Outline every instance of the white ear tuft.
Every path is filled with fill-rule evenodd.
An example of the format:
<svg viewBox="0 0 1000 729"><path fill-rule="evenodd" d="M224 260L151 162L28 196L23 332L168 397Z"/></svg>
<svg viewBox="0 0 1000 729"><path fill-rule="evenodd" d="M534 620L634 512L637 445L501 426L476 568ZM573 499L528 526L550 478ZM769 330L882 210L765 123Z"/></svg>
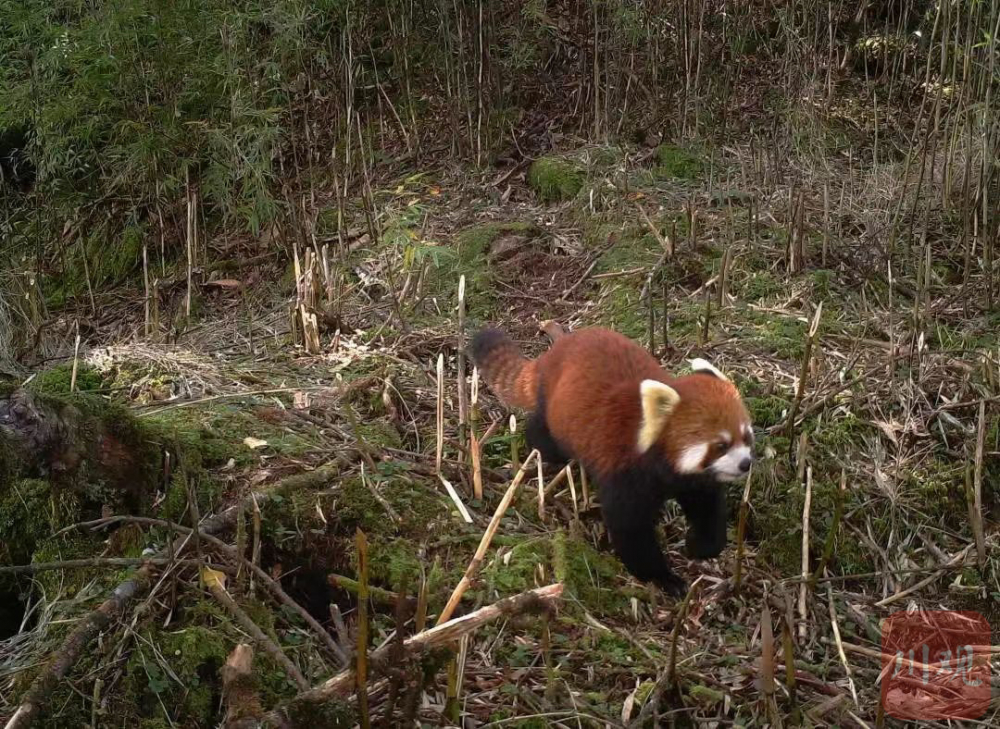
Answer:
<svg viewBox="0 0 1000 729"><path fill-rule="evenodd" d="M680 401L680 396L674 389L658 380L642 380L640 387L640 395L642 410L642 418L638 435L638 450L642 454L650 448L662 431L667 418Z"/></svg>
<svg viewBox="0 0 1000 729"><path fill-rule="evenodd" d="M719 370L713 365L706 360L700 358L696 358L689 361L690 366L694 372L703 372L711 374L725 381L729 379Z"/></svg>

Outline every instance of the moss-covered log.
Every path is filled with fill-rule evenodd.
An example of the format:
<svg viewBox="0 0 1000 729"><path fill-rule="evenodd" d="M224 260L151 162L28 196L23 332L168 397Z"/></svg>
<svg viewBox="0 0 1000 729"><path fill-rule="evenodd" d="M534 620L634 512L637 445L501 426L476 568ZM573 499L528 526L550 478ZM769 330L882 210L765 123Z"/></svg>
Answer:
<svg viewBox="0 0 1000 729"><path fill-rule="evenodd" d="M131 510L140 510L156 486L162 460L162 450L144 431L127 410L90 394L80 393L69 396L46 395L21 388L0 401L0 499L12 480L22 478L41 478L49 480L55 488L68 490L102 503Z"/></svg>

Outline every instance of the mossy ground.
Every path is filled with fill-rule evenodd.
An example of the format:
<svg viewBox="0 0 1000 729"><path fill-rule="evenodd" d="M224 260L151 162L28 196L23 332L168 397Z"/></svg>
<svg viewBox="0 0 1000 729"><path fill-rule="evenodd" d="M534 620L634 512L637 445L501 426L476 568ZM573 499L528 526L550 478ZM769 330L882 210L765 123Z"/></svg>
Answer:
<svg viewBox="0 0 1000 729"><path fill-rule="evenodd" d="M344 400L331 400L299 420L292 392L211 400L189 407L113 402L149 369L120 367L112 380L84 366L77 373L78 394L69 394L67 365L38 374L29 387L45 397L86 403L96 418L115 414L115 434L174 449L183 465L166 478L157 459L154 502L144 513L175 520L186 518L190 485L203 515L214 513L251 489L350 453L339 476L272 495L261 507L262 565L280 574L287 592L325 621L332 601L352 616L356 595L328 584L328 574L357 577L356 530L367 534L371 585L413 595L424 578L432 619L463 575L506 483L488 480L485 499L472 500L467 483L455 482L478 523L465 525L439 481L430 472L436 439L433 359L446 352L446 460L455 461L454 316L459 276L465 275L469 331L486 321L509 327L533 353L546 345L533 337L533 320L554 314L566 326L607 325L647 346L652 301L655 351L671 370L683 369L685 358L704 355L728 372L741 390L759 436L747 533L751 579L777 585L801 572L803 484L798 474L797 435L805 430L812 481L811 564L816 564L827 538L845 470L844 516L827 569L836 576L860 575L885 568L870 542L887 543L917 521L962 534L967 513L963 492L966 469L951 444L900 430L895 445L885 434L900 405L887 399L885 418L870 406L871 382L856 382L807 415L792 440L781 430L795 397L810 316L819 302L825 307L805 404L885 359L882 347L851 363L839 342L878 340L886 335L872 304L888 300L884 281L857 282L849 265L833 255L822 269L816 232L807 237L808 263L800 274L784 270L785 225L763 216L751 234L732 162L695 147L663 146L654 154L652 170L628 170L618 149L546 157L530 173L518 204L477 203L446 215L430 178L404 180L375 193L387 210L384 239L346 252L341 273L351 285L364 285L355 270L398 262L397 283L422 271L421 294L401 303L409 333L396 320L383 283L366 284L371 295L346 306L368 350L309 359L285 346L267 356L276 373L253 385L291 391L284 381L330 383L334 365L346 381L367 374L382 380ZM631 580L605 543L596 509L574 521L567 491L551 498L548 520L538 520L534 481L524 483L459 610L464 611L554 580L566 585L560 611L545 623L537 618L484 627L477 635L495 664L528 673L543 665L541 645L550 640L554 694L586 714L617 719L629 694L641 705L666 659L672 605ZM141 713L148 727L207 723L218 717L218 668L242 635L206 594L189 585L168 626L158 619L141 621L113 705L116 711ZM73 500L53 494L47 481L18 478L0 501L0 533L21 550L10 561L69 559L107 549L126 557L163 544L168 534L159 529L33 538L95 513L106 483ZM299 618L237 590L243 608L317 681L328 674ZM940 316L927 330L926 344L934 351L996 350L992 316ZM755 632L738 599L698 607L703 635L744 655ZM129 574L126 569L44 573L36 582L48 594L98 596ZM703 571L723 581L731 574L733 555L726 551L717 564L686 564L681 558L682 518L674 508L662 535L690 579ZM525 455L523 427L513 436L502 426L483 451L484 467L509 477L511 441ZM295 693L281 670L258 653L262 700L271 705ZM713 686L690 685L685 678L685 700L693 712L718 713L721 698ZM381 641L396 628L392 606L373 605L373 629ZM481 427L507 416L481 385ZM727 298L719 308L713 283L731 247ZM995 577L989 568L962 575L966 584L987 588ZM727 655L703 670L743 670L740 656ZM996 465L984 464L985 498L995 500ZM852 618L841 625L845 634L870 636L870 625ZM514 309L512 289L535 297L528 308ZM907 379L917 365L900 357L894 376ZM969 371L977 387L989 387L981 362ZM145 406L142 419L119 418L126 405ZM500 688L511 707L529 690ZM986 450L995 450L1000 426L989 423ZM662 260L645 301L639 298L653 266ZM325 236L337 225L328 211L319 222ZM659 238L670 236L676 252L666 259ZM704 649L680 646L696 665ZM741 489L733 486L728 499L736 514ZM497 710L494 720L515 719L519 711ZM845 584L860 591L872 584L860 577ZM803 670L826 676L830 666L817 664ZM563 202L560 206L528 207L526 201ZM580 281L561 308L555 300ZM268 283L290 293L292 280ZM32 510L23 520L19 491ZM449 221L430 234L435 215ZM366 444L367 458L354 448L355 439ZM699 209L691 232L690 205ZM247 436L268 445L251 449ZM872 482L874 466L886 481ZM636 214L638 200L650 222Z"/></svg>
<svg viewBox="0 0 1000 729"><path fill-rule="evenodd" d="M573 199L583 187L585 178L583 172L570 160L554 157L541 157L533 162L528 173L528 183L538 196L539 200L546 203L553 203L567 201Z"/></svg>
<svg viewBox="0 0 1000 729"><path fill-rule="evenodd" d="M661 144L656 150L655 156L656 164L656 173L659 177L686 180L695 180L703 174L705 166L704 155L698 151L670 144Z"/></svg>

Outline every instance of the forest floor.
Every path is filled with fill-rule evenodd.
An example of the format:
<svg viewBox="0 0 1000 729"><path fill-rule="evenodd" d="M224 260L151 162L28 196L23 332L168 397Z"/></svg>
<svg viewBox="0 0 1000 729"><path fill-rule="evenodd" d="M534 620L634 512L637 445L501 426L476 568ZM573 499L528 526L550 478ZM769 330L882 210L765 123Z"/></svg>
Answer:
<svg viewBox="0 0 1000 729"><path fill-rule="evenodd" d="M441 167L412 175L386 171L373 184L374 239L361 206L347 203L339 237L336 199L320 195L311 234L317 254L284 261L267 237L210 240L191 319L165 313L184 310L184 271L164 276L159 333L143 333L142 289L100 296L77 377L79 388L125 403L142 424L175 435L200 462L188 469L204 517L259 492L259 527L251 510L232 541L247 550L260 538L259 563L301 605L325 625L347 623L334 637L349 652L358 620L356 530L366 535L372 648L431 624L462 577L514 474L511 460L527 456L520 427L511 434L507 413L480 382L475 432L494 431L483 447L484 497L475 499L467 442L459 429L458 352L479 325L502 326L533 356L548 344L538 325L551 318L566 328L607 325L651 347L670 371L682 371L690 357L706 357L739 385L755 423L759 457L747 486L733 485L730 547L717 559L695 563L683 557L683 519L673 506L663 527L670 558L694 588L687 601L675 601L632 580L608 549L596 504L586 498L585 481L547 470L544 519L539 513L537 473L533 465L498 528L457 615L557 581L565 588L555 613L486 624L460 645L455 692L444 663L371 677L369 707L376 718L389 707L434 725L453 710L463 726L620 726L658 714L678 723L873 726L880 722L881 621L898 609L975 609L999 625L997 426L981 409L998 390L996 322L975 273L949 243L960 233L946 203L949 176L932 171L922 239L886 241L900 184L911 184L904 159L859 160L816 148L814 139L779 165L748 147L628 149L581 145L508 172ZM48 703L48 726L97 724L155 726L214 726L220 718L222 664L246 634L190 565L179 567L93 646ZM92 568L39 573L23 631L0 643L0 718L21 703L25 689L76 619L107 596L128 571ZM228 589L314 686L342 668L294 611L274 608L243 576ZM166 532L132 526L86 541L65 534L38 540L33 561L134 556L164 548ZM295 271L314 263L320 349L309 354L291 325L290 303L305 286ZM257 647L256 692L268 709L297 693L283 668ZM188 522L186 491L169 477L146 515ZM332 463L338 474L269 499L272 486ZM471 516L467 524L435 471L439 442L444 473ZM49 388L66 388L69 363L36 376ZM426 601L426 617L400 612L395 593ZM983 531L978 543L966 494L978 491ZM443 439L438 434L438 356L443 356ZM459 280L465 277L466 328L459 332ZM743 543L737 548L740 501L748 493ZM394 696L414 684L412 705ZM996 724L996 699L982 721Z"/></svg>

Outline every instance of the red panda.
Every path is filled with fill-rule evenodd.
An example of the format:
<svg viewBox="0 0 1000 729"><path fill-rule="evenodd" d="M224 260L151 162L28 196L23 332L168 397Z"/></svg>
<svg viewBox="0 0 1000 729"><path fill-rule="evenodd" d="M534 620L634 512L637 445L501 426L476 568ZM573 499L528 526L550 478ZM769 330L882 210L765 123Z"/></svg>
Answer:
<svg viewBox="0 0 1000 729"><path fill-rule="evenodd" d="M716 557L726 544L726 483L744 477L752 464L754 436L749 415L734 384L705 360L691 360L693 374L672 379L647 351L623 335L598 327L552 337L552 346L537 359L529 361L503 332L488 328L476 333L471 345L473 359L488 384L507 406L533 411L524 430L530 447L538 449L544 461L558 465L575 458L598 484L602 515L613 547L627 569L639 580L652 582L671 595L682 595L687 585L670 568L657 541L656 527L667 499L674 498L680 505L688 521L687 552L694 558Z"/></svg>

